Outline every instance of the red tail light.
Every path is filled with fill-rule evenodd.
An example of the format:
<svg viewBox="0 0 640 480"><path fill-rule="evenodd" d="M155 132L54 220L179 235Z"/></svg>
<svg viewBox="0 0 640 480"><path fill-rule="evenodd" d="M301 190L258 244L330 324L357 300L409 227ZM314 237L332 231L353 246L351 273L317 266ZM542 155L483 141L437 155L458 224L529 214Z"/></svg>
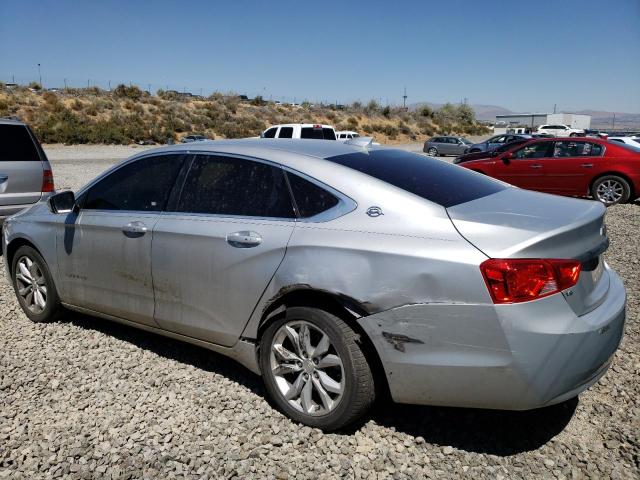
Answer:
<svg viewBox="0 0 640 480"><path fill-rule="evenodd" d="M544 297L561 291L573 286L577 283L581 268L580 262L576 260L548 259L489 259L481 264L480 268L494 303L499 304L524 302Z"/></svg>
<svg viewBox="0 0 640 480"><path fill-rule="evenodd" d="M51 170L47 169L46 168L43 172L43 178L41 192L45 193L46 192L53 192L55 191L53 174Z"/></svg>

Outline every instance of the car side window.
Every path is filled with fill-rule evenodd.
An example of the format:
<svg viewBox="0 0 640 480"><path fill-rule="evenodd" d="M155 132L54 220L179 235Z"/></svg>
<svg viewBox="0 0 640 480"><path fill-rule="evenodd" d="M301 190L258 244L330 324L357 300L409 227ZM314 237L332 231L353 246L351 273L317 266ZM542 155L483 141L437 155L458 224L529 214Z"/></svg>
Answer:
<svg viewBox="0 0 640 480"><path fill-rule="evenodd" d="M264 138L275 138L277 127L275 127L267 130L264 134Z"/></svg>
<svg viewBox="0 0 640 480"><path fill-rule="evenodd" d="M287 176L299 214L301 218L308 218L328 210L338 204L339 200L334 195L317 185L291 172L287 172Z"/></svg>
<svg viewBox="0 0 640 480"><path fill-rule="evenodd" d="M554 158L576 157L589 156L600 156L603 150L602 145L584 141L559 141L555 143L553 155Z"/></svg>
<svg viewBox="0 0 640 480"><path fill-rule="evenodd" d="M541 158L550 157L552 152L553 146L553 142L541 142L528 145L514 152L514 159L534 159Z"/></svg>
<svg viewBox="0 0 640 480"><path fill-rule="evenodd" d="M0 124L0 162L9 161L41 161L34 142L26 126L22 125Z"/></svg>
<svg viewBox="0 0 640 480"><path fill-rule="evenodd" d="M164 209L177 176L187 155L177 155L156 155L140 159L123 166L99 181L89 189L82 206L83 209L95 210L160 211Z"/></svg>
<svg viewBox="0 0 640 480"><path fill-rule="evenodd" d="M278 138L292 138L293 136L293 127L281 127L278 136Z"/></svg>
<svg viewBox="0 0 640 480"><path fill-rule="evenodd" d="M295 214L282 168L258 162L237 158L209 155L197 155L193 162L185 180L181 195L176 208L177 212L241 216L279 218L294 218Z"/></svg>

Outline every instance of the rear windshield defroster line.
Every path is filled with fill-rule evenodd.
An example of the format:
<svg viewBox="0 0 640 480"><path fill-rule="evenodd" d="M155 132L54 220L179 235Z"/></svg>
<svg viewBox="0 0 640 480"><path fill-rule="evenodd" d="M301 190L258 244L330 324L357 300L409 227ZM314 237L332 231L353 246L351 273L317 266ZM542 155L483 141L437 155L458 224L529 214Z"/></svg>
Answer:
<svg viewBox="0 0 640 480"><path fill-rule="evenodd" d="M340 164L371 176L447 208L464 203L496 193L508 188L500 182L458 166L406 151L381 149L345 154L327 158L327 160Z"/></svg>

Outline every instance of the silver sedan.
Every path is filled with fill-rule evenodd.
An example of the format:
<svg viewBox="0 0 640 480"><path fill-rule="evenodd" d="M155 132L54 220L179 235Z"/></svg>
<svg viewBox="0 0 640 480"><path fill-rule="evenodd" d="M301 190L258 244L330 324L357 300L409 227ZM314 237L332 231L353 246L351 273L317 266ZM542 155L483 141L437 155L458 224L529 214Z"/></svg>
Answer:
<svg viewBox="0 0 640 480"><path fill-rule="evenodd" d="M6 221L2 243L9 275L24 313L35 322L52 320L68 308L193 343L232 357L263 377L268 392L277 407L294 420L327 430L340 428L364 416L381 390L389 391L395 402L503 409L530 409L565 401L592 385L605 373L624 333L625 291L619 278L602 259L609 242L603 224L605 209L600 203L525 191L451 164L408 152L361 143L357 145L321 141L252 139L236 141L201 142L147 151L117 165L75 193L62 192Z"/></svg>

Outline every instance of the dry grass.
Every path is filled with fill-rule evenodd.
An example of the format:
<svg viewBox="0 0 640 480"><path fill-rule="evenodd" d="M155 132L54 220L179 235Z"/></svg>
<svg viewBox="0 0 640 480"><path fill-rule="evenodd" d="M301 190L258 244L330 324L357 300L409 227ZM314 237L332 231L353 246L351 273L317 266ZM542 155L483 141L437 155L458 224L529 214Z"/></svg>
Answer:
<svg viewBox="0 0 640 480"><path fill-rule="evenodd" d="M281 123L322 123L334 125L338 130L355 130L385 143L402 143L420 140L437 133L481 134L486 133L464 106L447 106L439 111L423 110L416 112L407 112L397 108L381 107L373 101L365 106L356 103L339 110L329 106L317 106L305 105L294 107L265 102L258 98L252 102L241 101L236 95L215 94L206 98L180 98L168 92L160 92L155 97L134 87L118 86L112 93L95 88L75 89L57 93L33 91L25 87L9 90L0 83L0 116L15 116L30 124L43 143L83 143L125 144L150 140L162 144L169 138L176 140L190 133L204 134L210 138L236 138L256 136L270 125Z"/></svg>

